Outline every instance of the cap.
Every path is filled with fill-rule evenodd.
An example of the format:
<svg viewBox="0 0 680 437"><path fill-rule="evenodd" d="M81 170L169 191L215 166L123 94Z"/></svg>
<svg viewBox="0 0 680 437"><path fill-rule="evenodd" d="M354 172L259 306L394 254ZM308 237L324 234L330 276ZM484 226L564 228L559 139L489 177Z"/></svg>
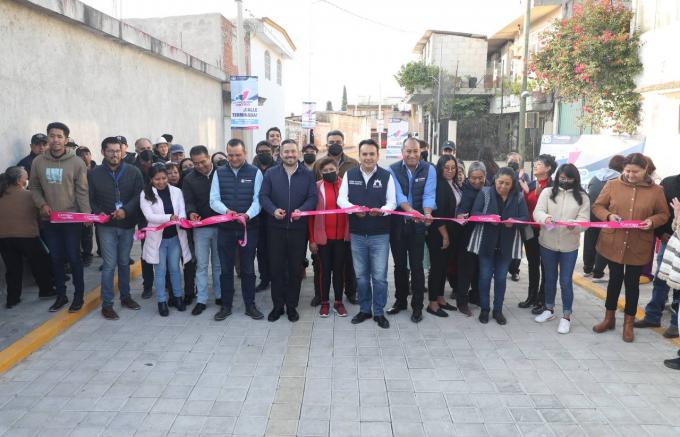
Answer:
<svg viewBox="0 0 680 437"><path fill-rule="evenodd" d="M441 150L449 149L452 150L456 150L456 145L454 142L450 141L445 141L441 146Z"/></svg>
<svg viewBox="0 0 680 437"><path fill-rule="evenodd" d="M47 137L45 134L41 133L35 133L31 138L31 145L36 145L42 143L47 143Z"/></svg>
<svg viewBox="0 0 680 437"><path fill-rule="evenodd" d="M77 149L79 147L77 143L75 143L71 138L68 143L64 146L67 147L73 148Z"/></svg>
<svg viewBox="0 0 680 437"><path fill-rule="evenodd" d="M172 144L170 147L169 151L170 155L177 153L185 153L184 148L182 145L178 144Z"/></svg>
<svg viewBox="0 0 680 437"><path fill-rule="evenodd" d="M313 149L314 151L318 152L318 147L313 144L306 144L302 149L303 152L309 149Z"/></svg>
<svg viewBox="0 0 680 437"><path fill-rule="evenodd" d="M163 144L163 143L168 144L168 142L164 137L160 137L155 141L154 145Z"/></svg>
<svg viewBox="0 0 680 437"><path fill-rule="evenodd" d="M126 138L123 136L119 135L115 137L117 141L119 141L120 144L123 144L128 145Z"/></svg>

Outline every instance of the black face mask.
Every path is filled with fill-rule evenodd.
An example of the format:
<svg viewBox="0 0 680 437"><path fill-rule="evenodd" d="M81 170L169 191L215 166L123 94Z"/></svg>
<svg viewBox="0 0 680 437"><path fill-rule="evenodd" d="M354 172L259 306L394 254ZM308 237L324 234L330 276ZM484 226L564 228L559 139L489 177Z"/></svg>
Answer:
<svg viewBox="0 0 680 437"><path fill-rule="evenodd" d="M182 172L182 179L187 176L187 175L193 171L193 168L189 168L183 171Z"/></svg>
<svg viewBox="0 0 680 437"><path fill-rule="evenodd" d="M328 153L332 156L336 156L334 157L340 156L343 152L343 146L339 144L333 143L328 146Z"/></svg>
<svg viewBox="0 0 680 437"><path fill-rule="evenodd" d="M428 151L422 151L420 154L420 159L424 161L427 161L429 155Z"/></svg>
<svg viewBox="0 0 680 437"><path fill-rule="evenodd" d="M337 179L337 173L335 172L329 172L331 173L326 173L322 174L322 176L323 180L330 183L334 183Z"/></svg>
<svg viewBox="0 0 680 437"><path fill-rule="evenodd" d="M509 161L507 164L508 167L512 168L515 172L519 171L519 165L517 162L513 161Z"/></svg>
<svg viewBox="0 0 680 437"><path fill-rule="evenodd" d="M267 152L261 152L257 154L259 163L263 165L268 166L273 162L273 158L271 154Z"/></svg>
<svg viewBox="0 0 680 437"><path fill-rule="evenodd" d="M228 161L225 159L217 161L216 165L217 167L221 167L227 165Z"/></svg>
<svg viewBox="0 0 680 437"><path fill-rule="evenodd" d="M306 164L310 164L314 163L316 159L316 155L311 153L305 153L307 154L303 154L303 159Z"/></svg>
<svg viewBox="0 0 680 437"><path fill-rule="evenodd" d="M139 153L140 160L149 162L153 160L153 154L151 150L150 150L147 149Z"/></svg>
<svg viewBox="0 0 680 437"><path fill-rule="evenodd" d="M559 181L559 187L565 190L569 190L574 188L575 184L574 182L566 181Z"/></svg>

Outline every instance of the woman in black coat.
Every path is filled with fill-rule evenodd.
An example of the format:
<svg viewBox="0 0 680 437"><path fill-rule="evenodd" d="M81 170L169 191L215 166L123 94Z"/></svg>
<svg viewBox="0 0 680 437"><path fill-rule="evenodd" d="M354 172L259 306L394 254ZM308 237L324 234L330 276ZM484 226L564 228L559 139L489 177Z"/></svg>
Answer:
<svg viewBox="0 0 680 437"><path fill-rule="evenodd" d="M453 221L435 221L428 231L427 242L431 266L429 271L428 282L429 304L426 310L429 313L439 317L447 317L448 313L444 310L453 311L457 308L445 301L444 294L444 289L447 277L447 272L449 264L454 262L456 253L455 246L456 235L460 232L460 226ZM437 167L437 178L436 201L437 209L433 211L433 217L455 217L457 205L461 197L461 191L457 184L458 170L457 162L453 156L445 155L439 161Z"/></svg>

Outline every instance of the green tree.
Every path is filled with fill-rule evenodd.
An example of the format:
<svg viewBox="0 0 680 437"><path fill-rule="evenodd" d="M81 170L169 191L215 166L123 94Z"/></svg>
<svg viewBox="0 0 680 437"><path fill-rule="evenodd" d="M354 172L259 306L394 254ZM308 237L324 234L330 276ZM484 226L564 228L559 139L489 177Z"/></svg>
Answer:
<svg viewBox="0 0 680 437"><path fill-rule="evenodd" d="M397 82L404 90L408 94L413 94L417 88L427 88L434 89L436 86L439 73L439 67L432 65L428 65L422 62L409 62L409 63L402 65L396 75L394 76Z"/></svg>
<svg viewBox="0 0 680 437"><path fill-rule="evenodd" d="M343 85L343 89L341 107L341 111L346 111L347 109L347 95L346 86Z"/></svg>

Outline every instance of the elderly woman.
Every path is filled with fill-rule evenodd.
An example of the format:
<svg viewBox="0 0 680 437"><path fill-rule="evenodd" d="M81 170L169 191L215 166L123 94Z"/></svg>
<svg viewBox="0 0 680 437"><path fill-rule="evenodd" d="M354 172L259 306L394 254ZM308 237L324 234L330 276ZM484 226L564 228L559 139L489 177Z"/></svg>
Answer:
<svg viewBox="0 0 680 437"><path fill-rule="evenodd" d="M604 320L593 327L593 331L599 333L615 329L615 313L622 285L625 284L625 300L623 338L624 342L632 342L634 338L633 326L639 298L639 279L642 268L649 261L652 254L651 248L654 243L654 229L663 225L668 221L670 215L662 187L654 183L647 172L648 162L642 154L634 153L626 156L622 175L606 184L592 208L592 212L602 221L617 222L624 220L638 220L643 222L642 229L612 228L602 228L598 239L597 251L608 260L610 275L605 306L606 311Z"/></svg>
<svg viewBox="0 0 680 437"><path fill-rule="evenodd" d="M479 282L481 311L479 317L480 323L488 323L490 307L490 290L492 277L494 281L494 296L492 317L501 325L505 325L507 321L502 312L509 266L512 260L521 258L521 249L522 239L519 225L511 223L477 223L470 239L468 250L479 254ZM530 217L524 198L517 188L518 183L514 172L511 168L503 167L496 173L493 187L484 187L476 197L470 216L487 215L498 215L503 220L513 219L526 221Z"/></svg>

